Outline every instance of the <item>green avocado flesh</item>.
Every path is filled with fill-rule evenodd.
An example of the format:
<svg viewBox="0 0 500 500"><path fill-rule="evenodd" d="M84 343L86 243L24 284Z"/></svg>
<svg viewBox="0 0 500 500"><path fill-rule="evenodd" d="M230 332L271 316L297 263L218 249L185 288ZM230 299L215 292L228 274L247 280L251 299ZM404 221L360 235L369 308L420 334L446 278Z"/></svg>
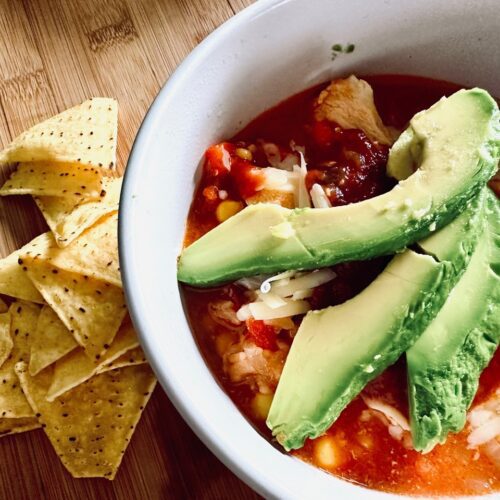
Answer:
<svg viewBox="0 0 500 500"><path fill-rule="evenodd" d="M182 252L178 265L178 280L197 286L211 286L243 277L292 269L312 269L352 260L363 260L398 251L433 232L453 220L482 188L495 171L500 154L500 134L498 106L486 91L478 89L460 91L438 102L430 108L414 116L407 130L392 147L389 158L389 173L402 180L388 193L351 205L322 209L289 209L266 203L249 206L205 235Z"/></svg>
<svg viewBox="0 0 500 500"><path fill-rule="evenodd" d="M450 291L461 275L475 247L483 226L483 196L478 196L458 218L456 222L447 226L434 235L442 244L441 252L451 260L440 260L434 256L418 254L411 249L395 256L381 274L357 296L343 304L308 313L302 322L292 344L269 413L267 424L280 443L288 450L301 447L307 437L314 438L324 433L336 419L347 404L364 388L367 383L396 361L418 338L439 311ZM430 237L426 245L434 246Z"/></svg>
<svg viewBox="0 0 500 500"><path fill-rule="evenodd" d="M435 318L415 344L407 351L408 391L410 406L410 421L414 448L427 453L437 444L445 441L449 432L458 432L465 426L466 413L478 388L479 376L491 359L498 345L500 338L500 211L498 199L491 192L488 197L488 223L466 270Z"/></svg>

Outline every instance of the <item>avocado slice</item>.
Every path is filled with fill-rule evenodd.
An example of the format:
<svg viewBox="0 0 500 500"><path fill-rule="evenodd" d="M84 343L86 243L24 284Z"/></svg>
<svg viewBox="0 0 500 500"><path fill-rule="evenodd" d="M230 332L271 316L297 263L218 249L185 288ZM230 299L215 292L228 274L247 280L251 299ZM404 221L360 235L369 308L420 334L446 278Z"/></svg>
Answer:
<svg viewBox="0 0 500 500"><path fill-rule="evenodd" d="M362 260L393 253L426 236L453 220L482 188L495 171L500 155L500 128L498 106L486 91L479 89L459 91L448 98L444 98L428 109L414 116L407 130L391 149L389 160L389 172L402 180L388 193L351 205L322 209L299 209L291 210L272 204L259 204L248 207L209 232L182 252L178 265L178 280L197 286L209 286L256 274L280 272L289 269L312 269L351 260ZM415 164L420 168L410 175Z"/></svg>
<svg viewBox="0 0 500 500"><path fill-rule="evenodd" d="M307 437L314 438L325 432L336 419L347 404L364 388L367 383L396 361L416 340L436 315L467 263L483 227L483 196L478 196L459 217L455 224L450 224L434 235L444 243L443 255L450 256L452 260L439 260L433 256L420 254L408 249L394 257L382 273L364 290L351 300L339 305L308 313L303 320L291 346L269 413L267 424L280 443L288 450L301 447Z"/></svg>
<svg viewBox="0 0 500 500"><path fill-rule="evenodd" d="M407 352L408 392L410 407L410 421L414 448L427 453L437 444L445 441L449 432L458 432L465 426L466 413L478 388L479 376L491 359L500 341L500 208L497 198L490 192L488 198L488 224L463 276L453 289L439 313L415 344Z"/></svg>

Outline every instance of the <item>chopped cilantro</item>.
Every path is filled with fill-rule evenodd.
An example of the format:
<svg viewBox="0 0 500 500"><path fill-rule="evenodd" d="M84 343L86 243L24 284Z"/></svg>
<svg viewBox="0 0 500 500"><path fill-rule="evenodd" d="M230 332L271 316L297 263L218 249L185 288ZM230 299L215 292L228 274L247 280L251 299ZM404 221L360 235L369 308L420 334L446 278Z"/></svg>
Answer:
<svg viewBox="0 0 500 500"><path fill-rule="evenodd" d="M340 44L336 44L332 45L331 49L332 53L331 56L332 60L336 60L334 59L340 54L347 54L352 53L355 49L355 44L351 43L344 45Z"/></svg>

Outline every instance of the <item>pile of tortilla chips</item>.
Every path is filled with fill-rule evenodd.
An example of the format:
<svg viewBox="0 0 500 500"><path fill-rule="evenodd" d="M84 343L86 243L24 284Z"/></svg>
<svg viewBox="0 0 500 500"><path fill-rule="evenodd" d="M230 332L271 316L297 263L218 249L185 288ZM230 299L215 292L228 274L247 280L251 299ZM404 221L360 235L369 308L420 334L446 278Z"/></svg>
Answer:
<svg viewBox="0 0 500 500"><path fill-rule="evenodd" d="M138 421L156 383L155 377L147 363L128 315L121 283L117 243L118 206L122 179L113 176L116 162L117 104L113 99L94 98L33 127L14 140L0 155L0 165L10 165L14 172L0 189L0 195L32 195L51 229L0 261L0 436L27 431L42 427L64 465L74 477L102 477L113 479Z"/></svg>

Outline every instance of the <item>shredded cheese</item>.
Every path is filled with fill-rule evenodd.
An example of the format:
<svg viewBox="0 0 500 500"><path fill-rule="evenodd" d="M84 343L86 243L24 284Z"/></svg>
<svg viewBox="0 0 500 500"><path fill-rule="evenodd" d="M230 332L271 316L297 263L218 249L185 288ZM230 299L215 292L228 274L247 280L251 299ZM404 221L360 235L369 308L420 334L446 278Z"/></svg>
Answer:
<svg viewBox="0 0 500 500"><path fill-rule="evenodd" d="M317 270L303 275L287 281L282 280L278 280L274 282L271 288L272 292L281 297L286 297L291 296L296 292L302 291L303 292L319 286L333 280L337 274L330 269L326 268L325 269Z"/></svg>
<svg viewBox="0 0 500 500"><path fill-rule="evenodd" d="M278 274L274 276L268 278L263 282L262 283L260 287L260 291L263 293L267 293L271 291L271 283L275 281L288 279L292 277L296 274L296 271L290 270L292 271L286 271Z"/></svg>
<svg viewBox="0 0 500 500"><path fill-rule="evenodd" d="M236 314L238 320L242 322L246 321L252 317L252 314L249 307L249 303L240 307Z"/></svg>
<svg viewBox="0 0 500 500"><path fill-rule="evenodd" d="M292 295L292 299L295 300L300 300L304 299L309 298L312 296L313 292L312 288L307 290L301 290L295 291Z"/></svg>
<svg viewBox="0 0 500 500"><path fill-rule="evenodd" d="M289 300L285 300L285 305L280 307L272 308L264 302L253 302L247 305L253 318L257 320L266 320L275 319L294 316L299 314L303 314L309 311L311 308L310 304L305 300L299 301Z"/></svg>
<svg viewBox="0 0 500 500"><path fill-rule="evenodd" d="M272 167L266 167L261 170L264 176L264 180L259 189L276 190L284 192L294 192L295 187L294 184L296 176L293 172L287 172L287 171Z"/></svg>
<svg viewBox="0 0 500 500"><path fill-rule="evenodd" d="M316 183L311 187L310 193L312 201L314 208L328 208L332 206L329 199L326 194L322 186Z"/></svg>
<svg viewBox="0 0 500 500"><path fill-rule="evenodd" d="M238 321L244 321L252 317L258 320L270 320L284 318L290 318L296 315L305 313L312 308L306 299L311 297L314 288L335 279L336 275L331 269L322 269L310 272L287 271L268 278L261 282L260 288L257 292L255 301L242 306L237 313ZM258 290L250 287L255 285L258 281L243 282L251 290Z"/></svg>
<svg viewBox="0 0 500 500"><path fill-rule="evenodd" d="M300 151L300 166L296 164L293 168L293 171L296 175L297 183L296 181L295 199L295 203L297 208L311 207L311 204L308 191L307 190L306 184L307 166L305 161L304 154Z"/></svg>
<svg viewBox="0 0 500 500"><path fill-rule="evenodd" d="M259 275L257 276L249 277L245 277L240 279L235 282L235 284L239 285L249 290L255 290L260 289L264 281L271 277L268 275Z"/></svg>
<svg viewBox="0 0 500 500"><path fill-rule="evenodd" d="M300 158L300 165L298 161L297 153L288 154L283 161L278 161L279 153L277 146L271 143L265 143L263 147L269 162L272 166L261 169L265 179L259 187L259 190L266 190L293 193L294 197L294 204L296 208L312 207L306 184L307 167L304 156L303 151L297 151Z"/></svg>
<svg viewBox="0 0 500 500"><path fill-rule="evenodd" d="M279 296L274 293L270 292L266 293L259 292L258 294L258 298L264 303L272 309L276 309L284 306L288 303L287 302Z"/></svg>

